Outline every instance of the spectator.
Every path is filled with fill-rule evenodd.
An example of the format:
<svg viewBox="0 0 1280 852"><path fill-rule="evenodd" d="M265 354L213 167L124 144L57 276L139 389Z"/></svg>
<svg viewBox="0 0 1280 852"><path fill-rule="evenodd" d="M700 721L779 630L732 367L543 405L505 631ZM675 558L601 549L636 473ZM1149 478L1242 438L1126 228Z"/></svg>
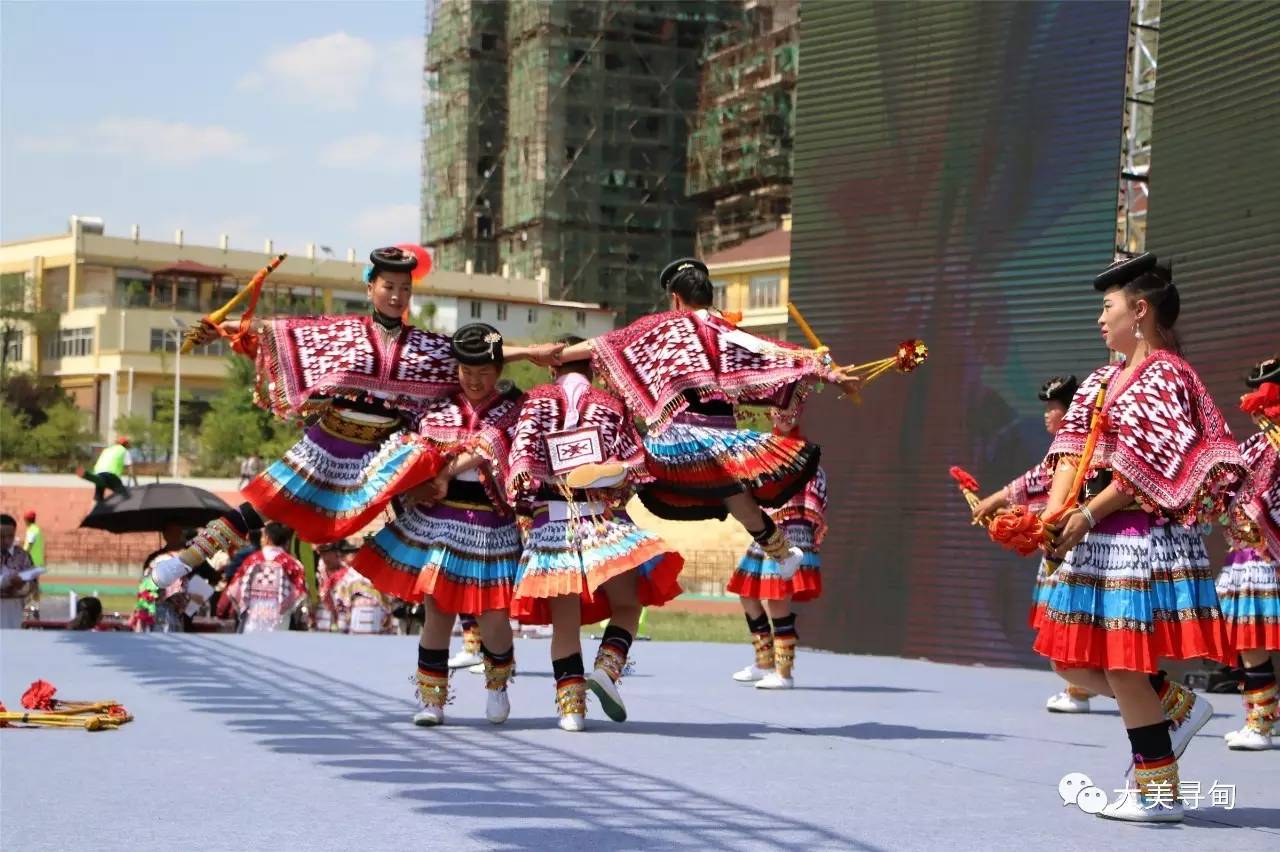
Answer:
<svg viewBox="0 0 1280 852"><path fill-rule="evenodd" d="M98 598L90 596L77 599L75 616L67 625L67 630L88 631L97 628L102 618L103 612L101 603Z"/></svg>
<svg viewBox="0 0 1280 852"><path fill-rule="evenodd" d="M168 523L163 526L161 533L163 542L161 547L151 553L145 558L142 566L144 574L148 571L152 562L156 559L167 554L181 551L189 539L182 525L177 523Z"/></svg>
<svg viewBox="0 0 1280 852"><path fill-rule="evenodd" d="M248 534L248 544L237 551L223 569L223 579L229 583L235 576L241 566L248 557L262 549L262 530L254 530Z"/></svg>
<svg viewBox="0 0 1280 852"><path fill-rule="evenodd" d="M34 568L30 558L24 549L16 544L17 523L13 516L0 513L0 629L19 629L22 625L25 600L32 590L34 577L30 574Z"/></svg>
<svg viewBox="0 0 1280 852"><path fill-rule="evenodd" d="M116 444L106 447L98 457L92 473L87 473L82 467L77 470L78 475L95 485L95 501L100 502L104 499L106 489L111 490L113 494L119 494L127 496L129 492L122 479L126 472L132 477L134 476L133 461L130 451L130 441L128 437L121 436Z"/></svg>
<svg viewBox="0 0 1280 852"><path fill-rule="evenodd" d="M25 548L34 567L45 568L45 544L43 532L36 522L37 516L35 511L29 510L23 515L26 527L25 534Z"/></svg>
<svg viewBox="0 0 1280 852"><path fill-rule="evenodd" d="M286 550L293 536L292 529L272 521L265 526L265 534L268 544L246 559L227 587L219 603L219 615L234 614L239 618L239 632L267 632L288 629L294 611L306 598L304 569L301 563Z"/></svg>
<svg viewBox="0 0 1280 852"><path fill-rule="evenodd" d="M255 451L242 461L240 472L239 488L243 488L247 483L253 479L263 471L263 461Z"/></svg>

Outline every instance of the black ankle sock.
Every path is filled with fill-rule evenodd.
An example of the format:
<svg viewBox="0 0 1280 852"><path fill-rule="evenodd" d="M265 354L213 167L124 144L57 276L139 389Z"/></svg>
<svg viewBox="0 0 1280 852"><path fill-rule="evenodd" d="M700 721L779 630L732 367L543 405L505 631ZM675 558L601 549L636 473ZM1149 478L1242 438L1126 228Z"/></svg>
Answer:
<svg viewBox="0 0 1280 852"><path fill-rule="evenodd" d="M478 625L478 621L475 615L469 614L459 614L458 618L460 625L464 631L472 629Z"/></svg>
<svg viewBox="0 0 1280 852"><path fill-rule="evenodd" d="M625 658L633 641L633 637L631 633L620 627L614 625L611 623L607 626L602 638L601 643L602 647L608 645L618 650Z"/></svg>
<svg viewBox="0 0 1280 852"><path fill-rule="evenodd" d="M796 614L792 613L784 617L778 618L772 620L773 632L776 637L796 637Z"/></svg>
<svg viewBox="0 0 1280 852"><path fill-rule="evenodd" d="M1167 720L1155 724L1133 728L1128 728L1127 732L1133 753L1147 761L1158 760L1172 755L1172 748L1169 728Z"/></svg>
<svg viewBox="0 0 1280 852"><path fill-rule="evenodd" d="M753 540L758 544L762 544L770 538L777 528L775 523L762 509L761 516L764 525L762 529L751 533Z"/></svg>
<svg viewBox="0 0 1280 852"><path fill-rule="evenodd" d="M1258 666L1246 667L1242 666L1244 690L1251 692L1268 687L1276 683L1273 661L1269 658Z"/></svg>
<svg viewBox="0 0 1280 852"><path fill-rule="evenodd" d="M568 680L574 679L583 680L585 673L583 658L581 653L577 653L552 661L553 672L558 686Z"/></svg>
<svg viewBox="0 0 1280 852"><path fill-rule="evenodd" d="M1153 689L1159 695L1164 688L1167 680L1167 673L1164 671L1159 671L1149 676L1149 681Z"/></svg>
<svg viewBox="0 0 1280 852"><path fill-rule="evenodd" d="M513 660L514 648L510 648L507 652L500 654L492 652L482 641L481 646L482 656L492 665L501 666Z"/></svg>
<svg viewBox="0 0 1280 852"><path fill-rule="evenodd" d="M763 613L759 616L754 618L748 615L746 616L746 620L750 633L754 634L767 634L771 632L769 616Z"/></svg>
<svg viewBox="0 0 1280 852"><path fill-rule="evenodd" d="M433 649L425 648L420 645L418 649L418 670L426 674L448 676L448 649Z"/></svg>

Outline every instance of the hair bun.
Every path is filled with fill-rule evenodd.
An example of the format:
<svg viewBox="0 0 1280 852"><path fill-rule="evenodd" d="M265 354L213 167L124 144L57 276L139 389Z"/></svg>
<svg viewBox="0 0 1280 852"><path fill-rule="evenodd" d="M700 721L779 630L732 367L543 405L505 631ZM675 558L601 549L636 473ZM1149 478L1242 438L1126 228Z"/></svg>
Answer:
<svg viewBox="0 0 1280 852"><path fill-rule="evenodd" d="M1078 382L1074 374L1065 377L1055 376L1046 381L1038 393L1038 398L1043 402L1057 401L1069 407L1078 387Z"/></svg>
<svg viewBox="0 0 1280 852"><path fill-rule="evenodd" d="M472 323L459 328L451 338L452 354L459 363L474 366L489 364L499 364L503 363L502 335L495 327L484 323Z"/></svg>

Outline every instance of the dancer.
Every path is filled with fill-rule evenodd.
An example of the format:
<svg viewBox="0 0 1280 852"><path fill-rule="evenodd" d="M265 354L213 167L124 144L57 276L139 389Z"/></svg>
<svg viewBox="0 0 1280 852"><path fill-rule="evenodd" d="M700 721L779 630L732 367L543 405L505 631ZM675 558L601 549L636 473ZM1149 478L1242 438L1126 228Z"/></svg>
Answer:
<svg viewBox="0 0 1280 852"><path fill-rule="evenodd" d="M755 662L733 674L734 681L754 684L757 689L792 689L796 639L796 616L790 604L818 598L822 588L819 549L826 532L827 487L825 472L819 467L805 488L783 506L767 513L785 531L786 538L802 550L804 557L796 574L790 578L782 577L778 564L753 541L727 585L727 591L740 596L755 651ZM782 412L773 411L774 434L803 440L797 423Z"/></svg>
<svg viewBox="0 0 1280 852"><path fill-rule="evenodd" d="M460 613L457 619L461 629L462 649L448 659L448 666L450 670L462 668L474 669L474 667L483 665L483 657L481 651L482 639L478 619L474 614L466 613Z"/></svg>
<svg viewBox="0 0 1280 852"><path fill-rule="evenodd" d="M394 605L393 600L382 594L364 577L355 570L348 562L344 561L341 566L329 572L320 591L322 601L332 614L332 631L354 635L376 635L395 633L395 621L392 611ZM348 545L345 541L333 546L348 554L358 551L358 547Z"/></svg>
<svg viewBox="0 0 1280 852"><path fill-rule="evenodd" d="M235 614L238 623L237 632L248 633L288 630L295 609L306 600L305 572L302 563L287 551L294 534L287 526L273 522L267 524L264 531L266 542L262 549L246 558L228 585L219 603L220 615Z"/></svg>
<svg viewBox="0 0 1280 852"><path fill-rule="evenodd" d="M234 349L257 360L257 402L283 418L305 415L315 420L299 442L242 491L248 502L207 526L180 558L191 567L221 549L235 550L245 543L247 533L271 519L287 524L306 542L321 543L339 540L360 531L384 510L395 494L431 480L446 461L435 447L412 430L427 402L447 397L458 390L457 372L448 337L407 325L402 318L408 308L416 257L401 248L374 249L365 276L372 309L368 316L282 317L267 321L227 321L216 327L206 321L194 335L196 344L208 343L220 334L232 338ZM551 353L549 347L513 348L506 356L511 360ZM159 572L182 571L171 562Z"/></svg>
<svg viewBox="0 0 1280 852"><path fill-rule="evenodd" d="M677 520L723 519L731 512L787 579L795 573L804 557L760 506L780 507L801 490L818 469L819 447L794 438L736 428L734 404L760 404L796 412L813 383L832 382L855 394L863 380L838 372L825 352L801 349L748 334L723 318L712 308L713 290L705 263L688 257L669 264L660 275L660 285L669 298L671 311L644 318L600 337L567 346L558 356L561 363L591 359L593 369L647 426L644 442L646 465L655 482L641 490L641 501L658 517Z"/></svg>
<svg viewBox="0 0 1280 852"><path fill-rule="evenodd" d="M659 538L635 526L623 509L633 489L650 481L635 424L620 399L592 386L590 364L578 360L553 369L554 383L533 388L522 403L513 437L507 484L508 497L531 522L517 576L512 613L524 623L552 624L551 654L561 730L573 732L585 730L585 692L590 687L610 719L623 722L628 715L618 687L644 606L659 606L681 593L677 580L684 561ZM585 673L581 643L581 625L609 619L590 676ZM571 488L568 482L574 473L585 488ZM581 464L589 459L604 465Z"/></svg>
<svg viewBox="0 0 1280 852"><path fill-rule="evenodd" d="M424 599L425 619L420 636L416 682L418 707L412 721L422 726L442 725L448 696L450 636L456 613L476 613L482 641L480 651L485 666L487 695L486 718L495 725L505 721L511 711L506 687L514 669L513 640L508 613L521 546L514 516L503 500L502 487L519 396L501 394L495 389L504 365L502 336L494 327L477 322L458 329L451 342L462 390L429 406L418 424L419 436L452 460L422 496L411 491L405 495L410 506L362 547L353 565L382 592L408 600Z"/></svg>
<svg viewBox="0 0 1280 852"><path fill-rule="evenodd" d="M1230 653L1198 522L1206 506L1221 508L1246 469L1227 425L1193 369L1176 352L1179 297L1170 272L1150 253L1114 264L1095 279L1095 288L1104 294L1099 324L1107 347L1125 358L1094 371L1079 389L1045 460L1054 473L1045 518L1053 519L1070 498L1077 466L1092 438L1096 442L1079 506L1063 520L1050 556L1061 560L1033 645L1072 684L1116 698L1132 749L1136 786L1101 811L1104 818L1149 822L1181 821L1177 760L1192 736L1213 715L1207 703L1158 673L1158 658L1225 660Z"/></svg>
<svg viewBox="0 0 1280 852"><path fill-rule="evenodd" d="M1025 505L1028 511L1038 515L1043 512L1048 500L1052 474L1043 464L1037 464L1004 487L980 501L973 513L975 520L981 521L989 518L998 511L1016 505ZM1037 396L1044 404L1044 425L1051 438L1057 433L1079 385L1074 375L1065 377L1051 377L1040 389ZM1089 713L1092 692L1068 683L1065 689L1051 696L1046 703L1046 710L1055 713ZM1036 576L1028 625L1037 628L1054 581L1054 575L1048 572L1048 559L1042 558Z"/></svg>
<svg viewBox="0 0 1280 852"><path fill-rule="evenodd" d="M1280 586L1277 575L1280 568L1280 436L1274 424L1280 421L1280 359L1271 359L1256 365L1246 383L1254 391L1243 398L1241 408L1257 418L1262 428L1239 445L1250 476L1229 513L1226 532L1230 551L1216 583L1230 644L1238 652L1243 676L1242 692L1245 708L1244 727L1224 735L1229 749L1257 751L1270 749L1277 718L1277 685L1271 652L1280 650Z"/></svg>

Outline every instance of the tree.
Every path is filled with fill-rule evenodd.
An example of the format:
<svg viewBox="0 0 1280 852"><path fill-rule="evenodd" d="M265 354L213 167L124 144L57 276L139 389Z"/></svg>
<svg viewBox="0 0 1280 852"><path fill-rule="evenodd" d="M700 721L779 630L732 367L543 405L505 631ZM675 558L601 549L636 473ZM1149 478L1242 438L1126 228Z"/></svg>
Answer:
<svg viewBox="0 0 1280 852"><path fill-rule="evenodd" d="M27 454L32 461L53 469L68 470L78 461L88 459L87 447L96 439L96 435L86 427L86 415L70 402L60 401L46 410L44 422L29 431Z"/></svg>
<svg viewBox="0 0 1280 852"><path fill-rule="evenodd" d="M240 460L255 452L267 459L278 458L299 439L301 423L281 420L253 404L254 364L244 357L230 356L228 362L228 384L224 391L214 398L199 430L197 442L198 472L208 475L234 476L238 473Z"/></svg>
<svg viewBox="0 0 1280 852"><path fill-rule="evenodd" d="M11 343L20 338L26 329L30 328L39 336L44 336L58 326L58 314L54 311L36 309L37 297L33 283L27 273L10 273L0 275L0 383L7 378Z"/></svg>

